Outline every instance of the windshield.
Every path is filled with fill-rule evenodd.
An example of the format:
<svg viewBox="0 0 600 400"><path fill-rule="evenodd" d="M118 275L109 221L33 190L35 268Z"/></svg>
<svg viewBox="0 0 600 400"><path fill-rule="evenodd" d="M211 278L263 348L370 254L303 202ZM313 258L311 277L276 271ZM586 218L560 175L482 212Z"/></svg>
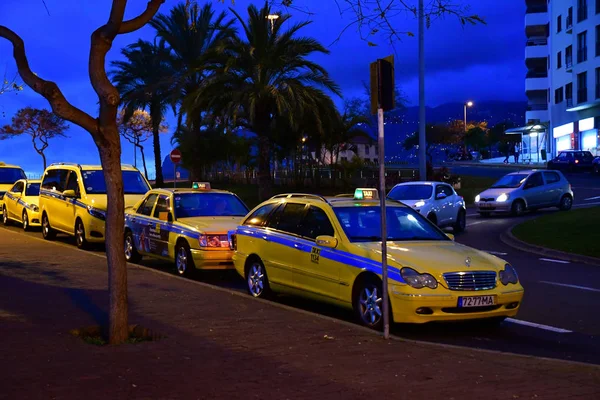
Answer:
<svg viewBox="0 0 600 400"><path fill-rule="evenodd" d="M150 189L150 188L139 171L122 171L124 187L124 195L146 194ZM82 172L85 190L87 194L106 194L106 186L104 178L104 174L102 170L91 170Z"/></svg>
<svg viewBox="0 0 600 400"><path fill-rule="evenodd" d="M174 197L175 214L176 218L208 217L221 216L245 216L249 210L245 205L237 196L227 193L177 193Z"/></svg>
<svg viewBox="0 0 600 400"><path fill-rule="evenodd" d="M40 192L40 183L29 183L27 186L25 193L25 196L39 196Z"/></svg>
<svg viewBox="0 0 600 400"><path fill-rule="evenodd" d="M408 185L400 185L393 188L390 192L388 196L393 199L401 201L404 200L413 200L428 199L431 197L433 189L432 185L415 185L412 184Z"/></svg>
<svg viewBox="0 0 600 400"><path fill-rule="evenodd" d="M441 232L422 216L407 207L386 207L387 225L387 240L392 241L427 240L449 240L449 238ZM378 206L334 207L334 210L343 229L351 242L374 242L381 241L381 211Z"/></svg>
<svg viewBox="0 0 600 400"><path fill-rule="evenodd" d="M492 186L492 188L516 188L520 186L525 180L529 175L527 174L516 174L512 175L507 175L503 177Z"/></svg>
<svg viewBox="0 0 600 400"><path fill-rule="evenodd" d="M23 170L19 168L0 168L0 184L14 184L18 180L22 179L26 179L26 176Z"/></svg>

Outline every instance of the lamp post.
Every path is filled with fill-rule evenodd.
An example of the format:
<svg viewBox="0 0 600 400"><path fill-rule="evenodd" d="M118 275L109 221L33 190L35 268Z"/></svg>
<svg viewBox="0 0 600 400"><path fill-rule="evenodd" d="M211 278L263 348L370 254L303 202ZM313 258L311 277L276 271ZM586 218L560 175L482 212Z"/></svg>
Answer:
<svg viewBox="0 0 600 400"><path fill-rule="evenodd" d="M275 14L269 14L266 18L270 20L271 24L271 30L272 34L274 30L274 24L275 20L279 18L279 15Z"/></svg>
<svg viewBox="0 0 600 400"><path fill-rule="evenodd" d="M467 131L467 107L471 107L473 106L473 102L471 101L469 101L464 103L464 129L466 133Z"/></svg>

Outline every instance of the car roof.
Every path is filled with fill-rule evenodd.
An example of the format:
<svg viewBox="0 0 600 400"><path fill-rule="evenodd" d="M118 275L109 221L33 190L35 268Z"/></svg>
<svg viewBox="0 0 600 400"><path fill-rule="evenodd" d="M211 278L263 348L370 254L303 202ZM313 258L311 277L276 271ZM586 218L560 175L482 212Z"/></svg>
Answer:
<svg viewBox="0 0 600 400"><path fill-rule="evenodd" d="M318 206L328 205L333 208L340 207L380 206L380 199L359 200L355 199L349 195L328 196L326 197L320 195L300 193L286 193L274 196L266 202L273 203L291 201ZM388 199L385 205L397 207L408 207L404 204L395 200Z"/></svg>
<svg viewBox="0 0 600 400"><path fill-rule="evenodd" d="M444 182L432 181L410 181L408 182L403 182L396 185L394 186L399 186L418 185L427 185L444 184L448 184Z"/></svg>
<svg viewBox="0 0 600 400"><path fill-rule="evenodd" d="M212 193L216 193L233 194L232 192L224 190L214 189L207 190L203 190L188 188L180 188L176 189L172 188L171 189L167 188L154 188L149 192L168 195L175 194L195 194Z"/></svg>
<svg viewBox="0 0 600 400"><path fill-rule="evenodd" d="M16 165L8 164L5 163L0 161L0 168L17 168L22 169L21 167Z"/></svg>
<svg viewBox="0 0 600 400"><path fill-rule="evenodd" d="M103 169L100 164L96 165L83 165L75 163L62 162L58 163L54 163L49 166L48 169L54 169L64 167L75 167L81 170L86 170L90 171L101 170ZM140 171L135 167L128 164L121 164L122 171Z"/></svg>
<svg viewBox="0 0 600 400"><path fill-rule="evenodd" d="M17 180L17 182L22 181L28 183L40 183L42 182L41 179L21 179Z"/></svg>

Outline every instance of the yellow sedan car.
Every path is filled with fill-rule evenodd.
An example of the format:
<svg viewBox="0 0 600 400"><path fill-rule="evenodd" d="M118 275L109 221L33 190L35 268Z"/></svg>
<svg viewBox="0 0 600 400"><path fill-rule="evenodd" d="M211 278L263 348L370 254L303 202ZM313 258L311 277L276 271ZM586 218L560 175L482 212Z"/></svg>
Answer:
<svg viewBox="0 0 600 400"><path fill-rule="evenodd" d="M24 230L26 231L33 227L41 227L39 211L39 206L40 180L34 180L20 179L4 194L4 203L2 208L3 212L3 221L4 225L9 225L12 221L22 224Z"/></svg>
<svg viewBox="0 0 600 400"><path fill-rule="evenodd" d="M225 191L211 189L209 183L194 183L193 189L156 189L149 191L141 202L125 211L125 254L127 261L138 262L142 256L149 256L161 259L174 261L178 274L187 276L192 275L195 269L233 269L232 256L227 233L237 227L248 211L247 207L235 194Z"/></svg>
<svg viewBox="0 0 600 400"><path fill-rule="evenodd" d="M229 234L235 268L246 279L248 292L255 297L264 297L274 292L297 295L352 308L363 325L380 330L382 322L381 211L376 189L358 189L353 196L326 198L317 195L297 194L277 195L252 210L239 227ZM388 201L386 209L388 250L388 291L393 321L399 323L423 323L433 321L484 319L498 321L517 315L524 292L514 268L505 261L492 255L454 242L452 235L446 234L420 214L400 202Z"/></svg>

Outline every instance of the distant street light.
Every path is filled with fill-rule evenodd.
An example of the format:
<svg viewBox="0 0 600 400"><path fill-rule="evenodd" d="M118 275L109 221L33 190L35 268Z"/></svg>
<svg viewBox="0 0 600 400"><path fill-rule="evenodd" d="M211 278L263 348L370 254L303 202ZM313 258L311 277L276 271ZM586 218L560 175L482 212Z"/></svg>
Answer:
<svg viewBox="0 0 600 400"><path fill-rule="evenodd" d="M473 102L471 101L467 101L469 102L464 103L464 129L466 133L467 131L467 107L471 107L473 106Z"/></svg>
<svg viewBox="0 0 600 400"><path fill-rule="evenodd" d="M280 16L276 14L269 14L266 18L270 20L271 24L271 30L273 34L274 28L274 24L275 20L279 18Z"/></svg>

